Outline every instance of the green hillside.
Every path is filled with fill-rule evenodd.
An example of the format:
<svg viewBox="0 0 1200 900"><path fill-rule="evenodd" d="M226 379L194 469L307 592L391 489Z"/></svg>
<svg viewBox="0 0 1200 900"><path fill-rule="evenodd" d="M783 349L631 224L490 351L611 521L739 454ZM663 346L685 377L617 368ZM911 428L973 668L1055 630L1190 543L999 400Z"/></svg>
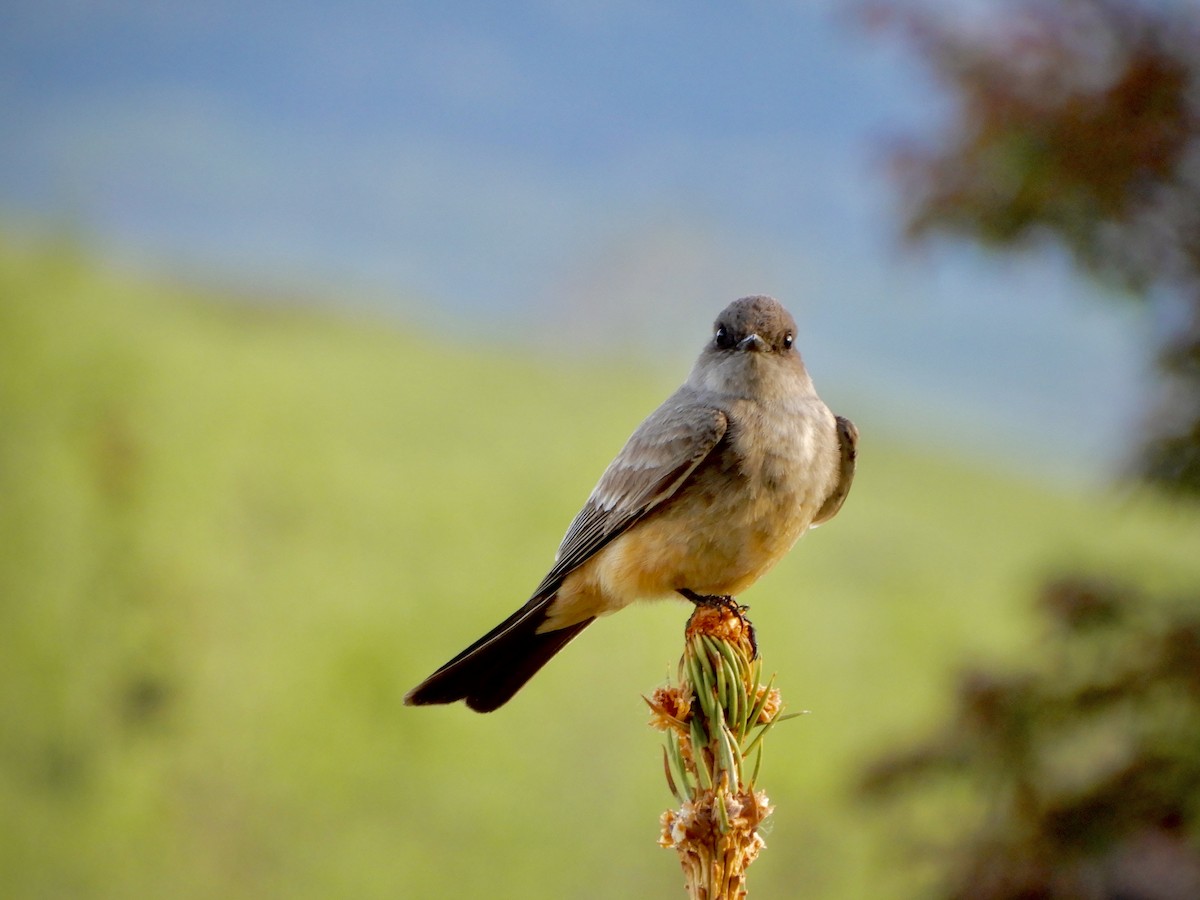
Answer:
<svg viewBox="0 0 1200 900"><path fill-rule="evenodd" d="M0 250L0 878L4 897L332 898L613 898L682 896L675 858L655 845L658 816L671 802L642 700L677 660L686 606L666 603L633 610L591 628L505 709L486 717L459 708L405 709L404 690L518 605L545 572L562 531L625 436L681 377L548 359L385 323L239 303L102 271L69 251L8 249ZM916 733L941 711L950 675L963 660L1037 653L1027 600L1041 576L1080 562L1159 588L1200 580L1200 521L1141 498L1082 497L999 476L964 461L893 443L861 419L860 477L839 519L805 538L783 565L747 594L765 658L791 706L813 711L773 732L761 779L777 808L766 851L750 873L751 897L898 897L877 815L850 800L848 786L862 761Z"/></svg>

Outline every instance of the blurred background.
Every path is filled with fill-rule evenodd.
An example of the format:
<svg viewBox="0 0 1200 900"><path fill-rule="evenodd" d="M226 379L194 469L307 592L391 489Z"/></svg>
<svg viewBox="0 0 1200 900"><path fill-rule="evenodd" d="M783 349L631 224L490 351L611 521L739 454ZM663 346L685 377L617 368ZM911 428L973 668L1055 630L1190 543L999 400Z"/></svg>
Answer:
<svg viewBox="0 0 1200 900"><path fill-rule="evenodd" d="M591 629L500 713L402 707L406 689L525 600L590 487L629 433L684 376L719 310L737 295L773 293L797 316L800 347L824 399L861 429L859 478L846 507L747 595L765 659L791 708L813 711L773 732L761 779L777 809L749 887L756 897L1194 897L1200 895L1200 509L1200 8L1186 0L1036 0L956 4L755 2L708 10L674 3L84 4L49 1L0 8L0 883L8 897L658 897L683 893L676 861L656 846L658 814L672 802L642 700L676 663L686 608L651 604Z"/></svg>

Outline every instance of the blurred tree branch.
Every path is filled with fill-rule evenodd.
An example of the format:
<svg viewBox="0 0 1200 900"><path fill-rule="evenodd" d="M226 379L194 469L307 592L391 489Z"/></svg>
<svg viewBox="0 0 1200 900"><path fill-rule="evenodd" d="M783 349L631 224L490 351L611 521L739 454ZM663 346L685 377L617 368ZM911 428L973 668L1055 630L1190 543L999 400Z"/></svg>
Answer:
<svg viewBox="0 0 1200 900"><path fill-rule="evenodd" d="M867 5L873 25L903 31L957 103L957 113L943 133L902 143L893 155L894 171L905 204L907 234L916 239L938 231L963 235L993 246L1016 247L1048 235L1068 248L1082 269L1118 285L1137 297L1168 295L1177 306L1164 321L1157 361L1163 376L1161 395L1136 459L1138 475L1176 496L1200 500L1200 50L1200 8L1190 4L1122 0L1025 0L996 6L984 21L949 17L888 0Z"/></svg>
<svg viewBox="0 0 1200 900"><path fill-rule="evenodd" d="M1179 604L1155 604L1131 589L1091 579L1063 578L1045 587L1039 607L1051 627L1033 665L1024 671L999 673L975 669L962 673L951 719L943 729L913 747L881 757L864 775L861 788L868 797L887 797L933 783L966 782L982 801L974 829L957 822L941 897L1010 900L1017 898L1109 898L1183 900L1200 896L1200 608L1196 597Z"/></svg>
<svg viewBox="0 0 1200 900"><path fill-rule="evenodd" d="M873 25L903 31L957 103L957 111L943 132L902 144L893 157L910 239L948 232L1001 248L1017 248L1048 238L1066 247L1082 269L1158 307L1160 392L1156 409L1136 450L1138 475L1173 497L1200 501L1200 5L1142 0L1021 0L955 18L942 7L924 12L899 0L868 5ZM966 803L944 818L939 897L982 899L1192 900L1200 891L1200 594L1173 600L1149 597L1101 578L1075 575L1044 586L1039 609L1051 627L1029 666L1020 671L974 668L962 674L948 723L909 749L883 755L864 775L861 789L871 798L905 795L936 805L953 797Z"/></svg>

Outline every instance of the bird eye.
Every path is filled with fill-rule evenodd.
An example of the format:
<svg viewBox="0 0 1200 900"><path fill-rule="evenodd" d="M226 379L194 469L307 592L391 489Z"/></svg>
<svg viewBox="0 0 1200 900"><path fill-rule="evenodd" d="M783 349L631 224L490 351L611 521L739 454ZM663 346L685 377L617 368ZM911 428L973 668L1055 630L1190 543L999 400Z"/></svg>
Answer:
<svg viewBox="0 0 1200 900"><path fill-rule="evenodd" d="M785 350L789 350L793 347L794 337L791 333L787 333L784 337L783 342L783 347Z"/></svg>
<svg viewBox="0 0 1200 900"><path fill-rule="evenodd" d="M714 340L717 347L723 349L728 349L733 345L733 341L724 325L719 325L715 330Z"/></svg>

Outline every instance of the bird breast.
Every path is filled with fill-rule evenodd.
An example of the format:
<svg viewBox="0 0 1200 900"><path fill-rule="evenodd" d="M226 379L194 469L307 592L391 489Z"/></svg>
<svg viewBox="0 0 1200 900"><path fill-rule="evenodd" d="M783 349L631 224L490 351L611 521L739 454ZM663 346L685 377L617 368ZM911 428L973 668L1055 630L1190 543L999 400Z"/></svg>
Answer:
<svg viewBox="0 0 1200 900"><path fill-rule="evenodd" d="M774 408L739 402L729 405L730 431L674 496L607 547L588 564L585 578L605 599L597 604L610 612L636 599L669 595L683 587L702 594L735 595L746 589L779 561L808 528L836 478L837 444L833 415L814 397Z"/></svg>

